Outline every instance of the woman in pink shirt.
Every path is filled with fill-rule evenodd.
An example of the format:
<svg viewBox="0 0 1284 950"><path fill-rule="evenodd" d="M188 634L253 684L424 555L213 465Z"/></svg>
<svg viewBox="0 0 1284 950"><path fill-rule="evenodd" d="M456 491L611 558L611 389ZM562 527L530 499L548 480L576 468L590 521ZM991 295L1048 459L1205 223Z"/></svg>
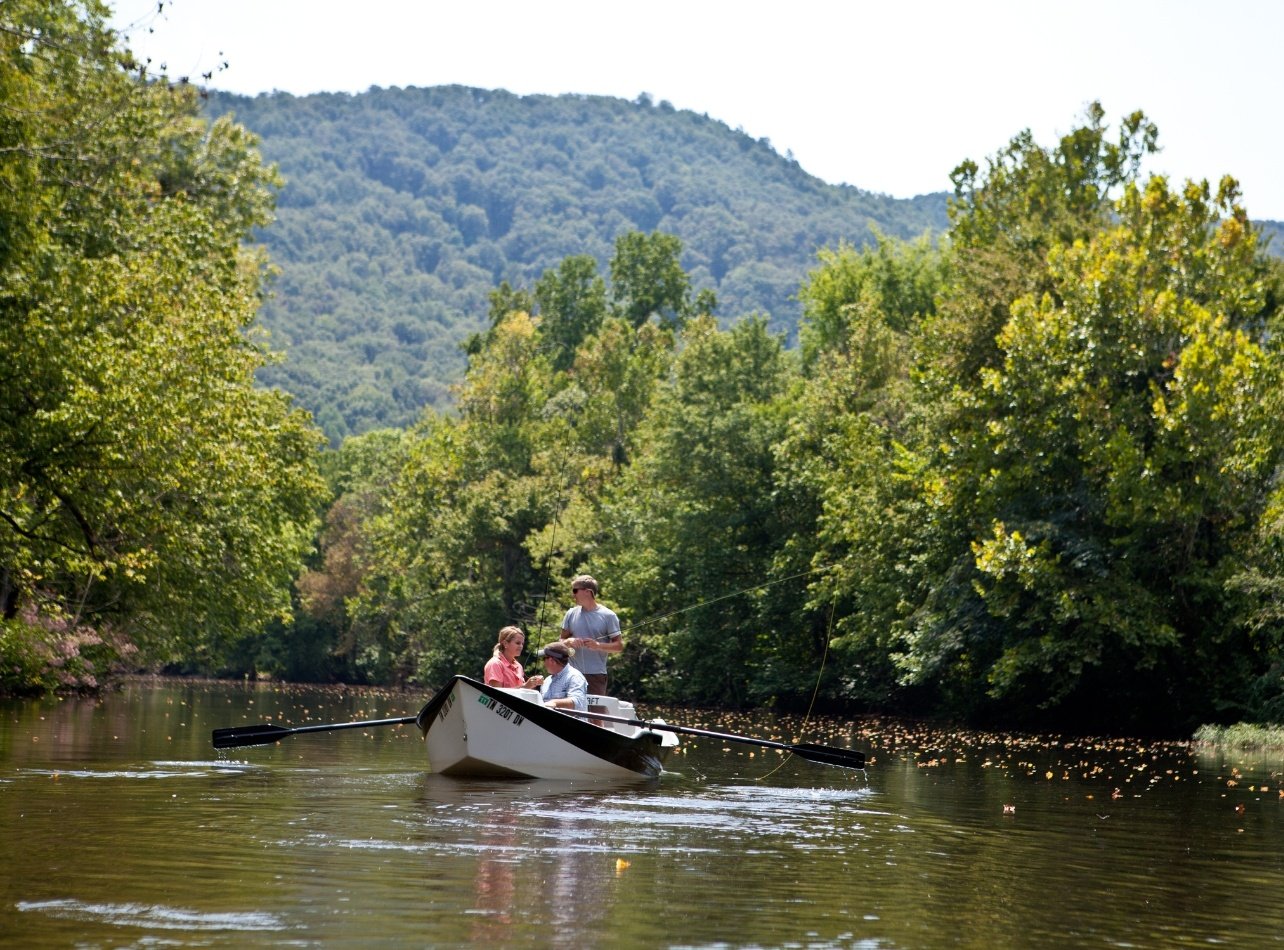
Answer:
<svg viewBox="0 0 1284 950"><path fill-rule="evenodd" d="M498 639L493 652L493 656L484 666L484 682L489 686L519 688L536 688L543 682L543 676L537 675L525 678L521 664L516 659L524 647L525 637L522 630L515 626L506 626L499 631Z"/></svg>

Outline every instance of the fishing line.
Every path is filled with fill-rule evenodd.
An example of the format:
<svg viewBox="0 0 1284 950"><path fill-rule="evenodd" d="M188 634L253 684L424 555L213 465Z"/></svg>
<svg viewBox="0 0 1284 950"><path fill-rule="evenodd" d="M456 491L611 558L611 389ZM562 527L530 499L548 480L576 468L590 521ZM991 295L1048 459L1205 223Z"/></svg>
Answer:
<svg viewBox="0 0 1284 950"><path fill-rule="evenodd" d="M542 616L549 599L551 586L551 571L548 563L555 548L555 541L557 528L560 521L560 506L561 499L560 492L550 535L549 549L544 560L545 588L534 623L536 630L543 630Z"/></svg>
<svg viewBox="0 0 1284 950"><path fill-rule="evenodd" d="M557 497L555 503L554 516L551 527L549 545L544 560L545 589L534 622L534 626L537 631L542 631L543 627L542 616L549 600L551 585L551 571L549 567L549 562L556 548L556 533L559 525L562 508L563 493L569 489L566 483L567 461L564 456L562 470L559 474L559 485Z"/></svg>
<svg viewBox="0 0 1284 950"><path fill-rule="evenodd" d="M785 577L743 589L686 607L674 610L628 626L622 632L631 631L689 611L712 605L724 600L762 589L822 571L829 570L834 565L824 565Z"/></svg>
<svg viewBox="0 0 1284 950"><path fill-rule="evenodd" d="M832 635L833 618L837 603L831 602L831 609L826 631L824 650L813 693L807 710L803 717L802 726L805 728L813 710L818 693L824 668L827 660L829 643ZM769 778L782 768L787 761L789 757L784 757L773 769L764 775L757 778L756 781L763 781Z"/></svg>

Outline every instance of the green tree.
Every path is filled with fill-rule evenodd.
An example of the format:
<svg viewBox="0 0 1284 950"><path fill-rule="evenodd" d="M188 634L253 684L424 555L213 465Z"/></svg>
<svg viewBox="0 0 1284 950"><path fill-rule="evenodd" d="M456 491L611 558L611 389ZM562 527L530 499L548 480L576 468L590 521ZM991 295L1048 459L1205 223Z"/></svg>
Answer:
<svg viewBox="0 0 1284 950"><path fill-rule="evenodd" d="M1246 712L1236 695L1251 674L1253 647L1236 622L1242 606L1226 580L1240 571L1284 452L1284 434L1278 425L1281 370L1278 357L1263 347L1263 267L1233 182L1225 179L1214 201L1205 185L1190 184L1177 195L1156 177L1144 187L1129 185L1117 207L1120 223L1086 244L1053 252L1049 270L1060 300L1021 298L999 340L1005 364L986 376L982 397L992 420L977 450L987 456L975 515L990 531L972 542L978 573L976 588L990 615L1003 620L1001 639L974 647L995 696L1029 695L1050 706L1080 691L1123 687L1188 716Z"/></svg>
<svg viewBox="0 0 1284 950"><path fill-rule="evenodd" d="M242 241L270 219L275 170L261 164L253 137L228 120L202 121L195 89L141 79L128 54L117 50L99 3L13 1L0 10L0 229L0 263L0 582L4 618L36 639L55 626L84 624L125 632L154 660L189 658L214 667L235 642L273 617L289 615L290 580L309 543L315 508L324 490L315 468L319 435L282 393L254 388L254 373L270 359L252 331L268 268L263 254Z"/></svg>
<svg viewBox="0 0 1284 950"><path fill-rule="evenodd" d="M482 352L493 338L495 330L509 315L517 312L534 313L536 306L535 297L525 289L512 287L506 280L489 293L489 329L485 332L471 335L463 345L464 352L470 356L475 356Z"/></svg>
<svg viewBox="0 0 1284 950"><path fill-rule="evenodd" d="M960 166L948 254L935 310L909 323L915 373L901 377L881 299L839 255L803 291L823 325L804 329L817 385L801 403L781 456L797 498L818 500L815 560L829 566L811 596L837 607L843 694L874 701L894 659L898 674L885 693L926 710L1086 728L1110 724L1180 731L1198 720L1281 706L1280 647L1271 618L1280 575L1276 474L1281 462L1279 359L1271 328L1279 320L1278 270L1265 259L1229 179L1214 194L1202 183L1171 193L1165 180L1137 181L1140 159L1155 147L1155 131L1139 112L1127 118L1113 143L1095 106L1086 123L1046 151L1023 133L981 174L973 163Z"/></svg>
<svg viewBox="0 0 1284 950"><path fill-rule="evenodd" d="M851 460L868 459L856 472L840 468L855 486L869 485L872 511L852 507L840 492L828 495L821 533L829 547L848 545L859 560L850 570L840 564L832 576L833 596L849 598L870 622L850 618L841 625L850 633L840 645L857 657L880 653L895 655L902 666L901 684L932 693L920 701L968 715L990 704L985 666L977 661L974 643L990 643L1002 637L1002 621L989 613L975 594L976 480L985 473L983 448L972 451L991 423L990 406L980 397L983 374L1001 364L1000 336L1014 301L1026 295L1056 297L1057 289L1047 273L1047 255L1055 247L1090 238L1111 222L1111 200L1136 174L1143 158L1154 150L1157 132L1140 112L1127 116L1113 142L1099 105L1093 103L1084 122L1048 150L1023 131L981 169L975 162L965 161L953 173L956 191L950 210L952 228L935 309L911 330L916 388L902 411L907 424L887 435L883 453L852 446Z"/></svg>
<svg viewBox="0 0 1284 950"><path fill-rule="evenodd" d="M562 468L555 447L566 442L566 422L544 412L555 378L531 316L518 311L498 324L487 347L474 356L458 394L459 418L429 413L407 440L404 463L372 530L372 573L352 607L354 631L368 645L359 661L372 678L437 683L461 669L479 668L498 628L531 616L530 591L540 588L524 543L530 533L552 519Z"/></svg>
<svg viewBox="0 0 1284 950"><path fill-rule="evenodd" d="M851 342L857 310L871 308L880 314L880 322L901 335L911 332L922 318L935 314L936 297L943 283L946 257L934 248L929 235L909 244L875 232L876 243L872 248L859 249L845 242L836 249L825 248L818 252L819 266L808 273L798 293L804 309L800 333L805 366L813 368L820 353L844 350Z"/></svg>
<svg viewBox="0 0 1284 950"><path fill-rule="evenodd" d="M827 696L877 706L887 705L896 689L897 673L890 660L894 642L889 636L905 598L903 560L914 541L906 498L905 445L919 439L910 372L910 331L932 315L945 264L924 239L909 246L881 236L877 248L860 251L841 245L837 252L823 251L799 293L805 307L802 331L805 368L788 399L786 432L777 447L776 496L788 520L787 538L773 565L775 575L806 578L801 585L783 585L801 615L810 618L815 656L821 656L830 637L839 646L825 666Z"/></svg>
<svg viewBox="0 0 1284 950"><path fill-rule="evenodd" d="M332 500L317 540L317 552L295 582L300 604L294 628L283 630L276 652L280 662L270 672L292 680L339 678L349 682L367 679L370 671L363 664L372 646L360 639L361 630L353 623L351 606L366 589L372 563L372 531L404 463L406 434L397 430L377 430L346 439L340 448L321 457Z"/></svg>
<svg viewBox="0 0 1284 950"><path fill-rule="evenodd" d="M615 312L632 323L636 327L655 316L663 327L679 330L692 312L690 279L680 264L682 244L676 236L659 232L650 234L633 231L622 235L616 240L614 257L611 262L611 294Z"/></svg>
<svg viewBox="0 0 1284 950"><path fill-rule="evenodd" d="M1023 147L1024 160L1001 168L1000 182L1041 183L1009 192L1012 209L976 205L953 245L962 253L980 238L1010 278L987 284L1019 291L1002 310L964 283L954 285L944 320L927 326L922 351L945 355L926 376L946 399L934 409L915 490L924 519L911 532L933 540L918 556L914 596L898 625L901 663L909 681L935 687L975 714L986 707L1032 717L1039 710L1086 725L1131 718L1133 725L1174 727L1245 708L1246 690L1272 649L1253 642L1241 621L1245 604L1231 578L1244 574L1284 446L1277 423L1280 368L1264 330L1275 314L1270 272L1229 179L1212 196L1206 184L1190 184L1175 194L1162 178L1132 181L1140 149L1105 149L1096 112L1089 129L1070 134L1053 154ZM1152 143L1145 121L1134 115L1125 122L1124 141ZM1099 209L1107 185L1122 192L1107 214ZM1063 169L1086 176L1080 188L1064 178ZM975 320L962 334L960 314ZM997 326L990 343L980 328Z"/></svg>
<svg viewBox="0 0 1284 950"><path fill-rule="evenodd" d="M1083 124L1062 137L1052 150L1038 145L1028 130L1019 134L981 169L975 161L963 161L952 173L955 194L950 206L950 278L930 331L922 335L921 344L928 348L921 360L942 396L959 380L969 383L982 367L993 366L999 358L995 338L1007 320L1010 303L1022 294L1050 292L1045 273L1046 257L1052 246L1089 238L1109 222L1112 201L1125 183L1134 180L1145 157L1157 151L1157 128L1139 111L1124 118L1117 139L1111 141L1102 105L1093 102Z"/></svg>
<svg viewBox="0 0 1284 950"><path fill-rule="evenodd" d="M577 355L574 367L575 388L583 397L583 410L576 415L576 442L590 454L611 459L617 465L624 465L635 451L638 428L649 412L662 376L670 366L675 342L672 333L648 323L634 329L623 319L611 318Z"/></svg>
<svg viewBox="0 0 1284 950"><path fill-rule="evenodd" d="M536 285L534 295L540 311L542 336L554 350L552 356L554 368L564 370L569 368L581 343L598 331L607 313L607 295L605 282L598 272L596 261L589 255L576 255L563 260L556 269L547 270Z"/></svg>
<svg viewBox="0 0 1284 950"><path fill-rule="evenodd" d="M673 611L675 604L695 605L762 585L782 538L772 490L773 447L783 424L774 407L789 377L789 364L780 339L767 334L764 320L752 317L721 333L711 317L699 317L686 326L671 385L661 390L640 434L639 444L645 447L610 492L601 509L608 536L600 560L617 598L629 607L625 615L647 623L630 641L622 674L667 697L699 695L707 701L738 704L773 697L792 684L780 680L779 654L792 655L780 644L796 631L775 629L758 613L753 595L731 597L704 609L684 612L661 624L651 621Z"/></svg>

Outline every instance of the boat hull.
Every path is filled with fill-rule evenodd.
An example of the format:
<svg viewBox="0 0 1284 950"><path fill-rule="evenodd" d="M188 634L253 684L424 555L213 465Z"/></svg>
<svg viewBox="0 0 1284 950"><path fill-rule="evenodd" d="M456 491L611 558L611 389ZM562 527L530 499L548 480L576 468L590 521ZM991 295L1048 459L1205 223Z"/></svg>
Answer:
<svg viewBox="0 0 1284 950"><path fill-rule="evenodd" d="M416 721L423 734L431 772L466 777L562 779L652 779L660 774L666 757L678 743L675 734L640 727L605 724L568 715L543 705L535 690L495 688L465 676L456 676L421 710ZM622 705L607 697L593 697L592 711L613 712Z"/></svg>

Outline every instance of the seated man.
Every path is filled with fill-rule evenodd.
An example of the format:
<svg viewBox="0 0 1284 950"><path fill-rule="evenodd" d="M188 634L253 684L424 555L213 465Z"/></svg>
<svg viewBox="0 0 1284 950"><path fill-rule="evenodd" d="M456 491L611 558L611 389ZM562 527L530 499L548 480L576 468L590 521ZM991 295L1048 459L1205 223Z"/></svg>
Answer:
<svg viewBox="0 0 1284 950"><path fill-rule="evenodd" d="M575 649L559 641L547 645L537 655L543 660L546 673L540 691L545 705L558 708L571 708L581 711L587 711L587 683L582 673L568 664Z"/></svg>

